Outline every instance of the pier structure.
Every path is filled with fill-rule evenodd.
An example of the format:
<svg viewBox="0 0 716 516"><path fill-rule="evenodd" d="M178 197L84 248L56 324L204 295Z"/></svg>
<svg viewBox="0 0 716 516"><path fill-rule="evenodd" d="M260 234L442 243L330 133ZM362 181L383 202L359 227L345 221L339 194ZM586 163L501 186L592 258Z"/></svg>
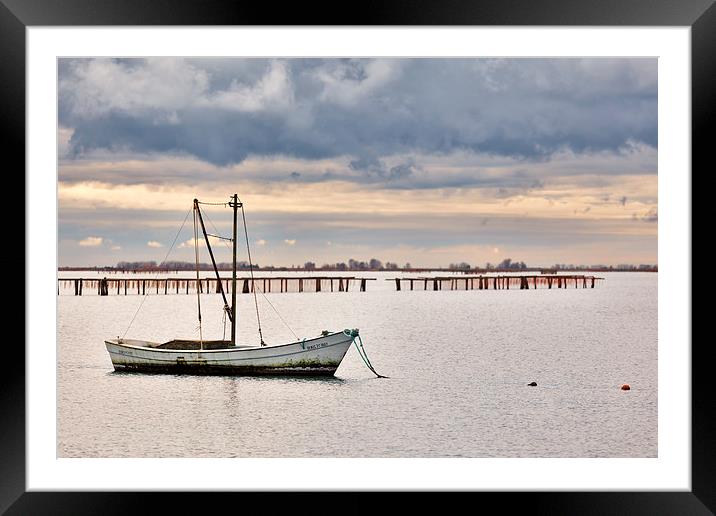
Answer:
<svg viewBox="0 0 716 516"><path fill-rule="evenodd" d="M231 292L231 278L206 277L199 279L185 278L58 278L58 295L63 291L74 291L74 295L81 296L88 292L101 296L115 295L176 294L196 293L198 287L200 293L220 293L219 281L221 281L225 292ZM270 293L313 292L348 292L352 285L356 285L359 292L366 292L366 283L377 279L351 276L322 276L320 277L269 277L237 278L237 293L253 293L255 288L258 292Z"/></svg>
<svg viewBox="0 0 716 516"><path fill-rule="evenodd" d="M594 288L597 281L603 280L604 278L594 276L578 275L480 275L466 277L444 276L407 278L399 277L386 279L395 282L396 291L409 290L431 291L450 290L504 290L515 289L524 290L542 288Z"/></svg>

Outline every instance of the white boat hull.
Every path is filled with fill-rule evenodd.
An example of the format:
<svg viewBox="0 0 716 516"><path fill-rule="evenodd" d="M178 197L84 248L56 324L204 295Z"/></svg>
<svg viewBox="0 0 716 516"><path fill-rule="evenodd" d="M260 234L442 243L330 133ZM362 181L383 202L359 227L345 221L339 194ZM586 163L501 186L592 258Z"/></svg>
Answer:
<svg viewBox="0 0 716 516"><path fill-rule="evenodd" d="M223 346L218 349L160 349L161 343L127 339L114 339L104 341L115 371L179 374L220 375L308 375L329 376L334 374L353 341L354 336L348 329L347 332L335 332L312 339L276 346L235 347Z"/></svg>

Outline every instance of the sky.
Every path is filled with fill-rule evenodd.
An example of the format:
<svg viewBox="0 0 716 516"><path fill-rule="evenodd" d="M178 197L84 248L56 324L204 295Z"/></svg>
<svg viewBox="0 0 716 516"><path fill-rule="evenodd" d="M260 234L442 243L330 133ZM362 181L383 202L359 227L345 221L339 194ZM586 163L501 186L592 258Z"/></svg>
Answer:
<svg viewBox="0 0 716 516"><path fill-rule="evenodd" d="M507 258L534 266L561 264L657 264L657 59L649 58L455 59L451 58L367 59L153 58L143 59L79 58L58 60L58 233L59 266L107 266L122 261L194 260L192 216L177 235L194 200L223 203L236 192L244 205L253 262L263 265L287 266L376 259L420 267L445 267L452 263L495 264ZM225 236L231 235L231 209L206 205L207 231ZM232 260L229 247L219 240L211 244L219 262ZM239 246L239 259L246 259L245 246ZM210 261L205 248L200 261Z"/></svg>

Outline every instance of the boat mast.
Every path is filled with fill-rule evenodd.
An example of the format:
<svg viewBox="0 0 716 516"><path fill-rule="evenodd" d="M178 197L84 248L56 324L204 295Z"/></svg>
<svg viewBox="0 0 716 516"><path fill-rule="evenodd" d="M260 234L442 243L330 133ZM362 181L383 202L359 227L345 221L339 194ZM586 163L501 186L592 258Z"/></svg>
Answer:
<svg viewBox="0 0 716 516"><path fill-rule="evenodd" d="M195 251L196 273L197 308L198 308L199 333L200 345L200 350L203 350L203 338L201 320L201 307L200 300L201 288L199 268L198 234L197 219L198 207L198 203L197 199L194 199L194 204L193 208L194 212L194 243Z"/></svg>
<svg viewBox="0 0 716 516"><path fill-rule="evenodd" d="M232 244L233 248L232 271L232 286L231 290L232 294L231 315L231 345L236 346L236 265L237 243L237 216L239 204L238 199L238 195L234 194L232 197L232 202L229 203L233 210L233 227Z"/></svg>
<svg viewBox="0 0 716 516"><path fill-rule="evenodd" d="M230 311L219 272L217 267L216 262L209 240L209 236L206 230L201 212L199 208L199 202L196 198L194 202L196 213L198 217L205 240L208 251L210 256L217 280L218 289L222 295L224 303L224 309L228 314L229 318L232 320L233 316ZM223 238L222 236L217 238Z"/></svg>

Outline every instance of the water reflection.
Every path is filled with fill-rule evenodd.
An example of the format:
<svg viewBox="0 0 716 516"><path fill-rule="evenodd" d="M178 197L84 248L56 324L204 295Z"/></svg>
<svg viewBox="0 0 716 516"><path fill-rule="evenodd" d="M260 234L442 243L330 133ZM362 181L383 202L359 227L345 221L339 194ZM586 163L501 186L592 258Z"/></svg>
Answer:
<svg viewBox="0 0 716 516"><path fill-rule="evenodd" d="M333 377L172 375L114 371L102 341L109 335L121 333L137 309L137 296L62 296L58 298L57 440L59 457L643 457L657 457L657 334L658 328L657 275L609 273L605 282L596 289L428 292L373 291L315 295L276 294L275 303L300 335L313 335L317 328L360 327L371 362L392 380L375 378L352 347ZM131 331L150 341L193 332L194 306L182 296L149 296ZM205 316L204 328L221 336L221 317ZM282 322L268 317L266 325L278 340L293 338L280 333ZM202 302L221 310L219 296L207 296ZM248 341L254 336L246 324L238 337ZM244 310L254 310L251 298L241 298ZM618 388L625 382L633 387L626 395Z"/></svg>

